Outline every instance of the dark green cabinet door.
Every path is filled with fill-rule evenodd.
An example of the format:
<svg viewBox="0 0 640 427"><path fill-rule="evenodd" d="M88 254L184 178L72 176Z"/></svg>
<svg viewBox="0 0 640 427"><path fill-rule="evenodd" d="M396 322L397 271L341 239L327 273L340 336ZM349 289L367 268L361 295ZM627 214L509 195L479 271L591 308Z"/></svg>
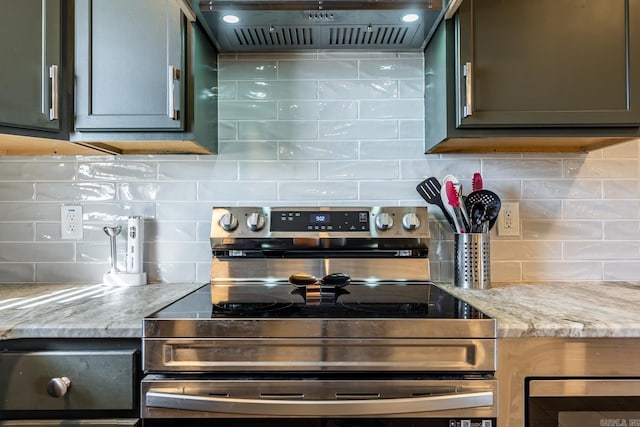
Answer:
<svg viewBox="0 0 640 427"><path fill-rule="evenodd" d="M0 56L2 64L0 68L0 125L12 127L57 131L60 127L60 106L59 102L61 77L61 36L60 32L61 4L60 0L3 0L0 16Z"/></svg>
<svg viewBox="0 0 640 427"><path fill-rule="evenodd" d="M182 13L176 0L75 0L76 36L76 111L75 128L80 131L175 130L183 130L182 109L184 87L182 75L184 62L183 21Z"/></svg>
<svg viewBox="0 0 640 427"><path fill-rule="evenodd" d="M456 59L457 126L465 128L481 127L556 126L620 126L640 124L640 0L465 0L458 11L457 18L458 53Z"/></svg>

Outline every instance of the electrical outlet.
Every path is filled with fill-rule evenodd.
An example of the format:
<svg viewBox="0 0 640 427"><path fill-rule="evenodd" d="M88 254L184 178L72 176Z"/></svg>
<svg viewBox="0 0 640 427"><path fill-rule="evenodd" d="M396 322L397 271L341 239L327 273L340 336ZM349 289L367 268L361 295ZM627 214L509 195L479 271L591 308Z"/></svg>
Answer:
<svg viewBox="0 0 640 427"><path fill-rule="evenodd" d="M520 236L519 202L509 202L507 203L502 203L498 218L497 225L498 229L497 230L499 236Z"/></svg>
<svg viewBox="0 0 640 427"><path fill-rule="evenodd" d="M82 206L76 205L63 205L61 208L61 239L82 239L83 235L83 219Z"/></svg>

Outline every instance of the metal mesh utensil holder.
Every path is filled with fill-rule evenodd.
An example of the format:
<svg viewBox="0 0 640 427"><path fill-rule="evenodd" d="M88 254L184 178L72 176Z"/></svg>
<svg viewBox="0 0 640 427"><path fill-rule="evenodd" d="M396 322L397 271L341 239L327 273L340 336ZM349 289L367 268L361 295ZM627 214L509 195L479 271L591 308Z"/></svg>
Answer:
<svg viewBox="0 0 640 427"><path fill-rule="evenodd" d="M455 286L463 288L484 289L490 288L490 237L489 233L460 233L454 235L454 251L455 255L454 266L454 282Z"/></svg>

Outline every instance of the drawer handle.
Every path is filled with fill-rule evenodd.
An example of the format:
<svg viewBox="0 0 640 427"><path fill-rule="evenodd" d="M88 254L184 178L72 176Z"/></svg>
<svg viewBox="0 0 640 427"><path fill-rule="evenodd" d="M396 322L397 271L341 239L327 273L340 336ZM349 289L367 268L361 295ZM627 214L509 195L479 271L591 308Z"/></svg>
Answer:
<svg viewBox="0 0 640 427"><path fill-rule="evenodd" d="M71 385L71 380L66 377L61 377L57 378L51 378L47 385L47 394L52 397L57 398L61 398L66 395L67 392Z"/></svg>

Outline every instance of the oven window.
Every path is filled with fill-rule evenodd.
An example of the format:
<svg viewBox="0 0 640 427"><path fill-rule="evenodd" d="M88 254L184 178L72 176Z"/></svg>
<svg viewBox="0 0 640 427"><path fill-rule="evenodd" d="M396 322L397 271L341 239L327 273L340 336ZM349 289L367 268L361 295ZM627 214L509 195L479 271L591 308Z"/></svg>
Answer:
<svg viewBox="0 0 640 427"><path fill-rule="evenodd" d="M635 426L640 427L640 397L584 397L543 397L529 398L528 407L528 420L527 427L616 427L623 426L628 427Z"/></svg>

